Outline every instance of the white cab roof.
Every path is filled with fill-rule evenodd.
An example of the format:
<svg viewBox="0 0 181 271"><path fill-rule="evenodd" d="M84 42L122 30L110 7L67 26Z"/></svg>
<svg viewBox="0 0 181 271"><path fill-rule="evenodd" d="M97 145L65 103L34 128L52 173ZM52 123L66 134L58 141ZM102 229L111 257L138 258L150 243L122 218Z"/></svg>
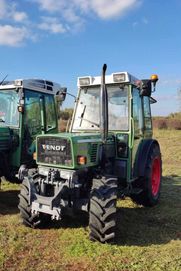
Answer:
<svg viewBox="0 0 181 271"><path fill-rule="evenodd" d="M38 79L17 79L13 81L6 81L1 85L0 86L0 91L3 90L7 89L20 88L24 88L40 92L47 93L55 95L60 90L61 86L61 85L54 82L48 80Z"/></svg>
<svg viewBox="0 0 181 271"><path fill-rule="evenodd" d="M132 75L127 72L116 72L105 76L105 83L108 84L114 84L127 83L134 84L140 79L138 79ZM90 76L86 76L84 77L78 77L77 84L78 87L84 86L99 85L101 84L101 76L96 76L94 77ZM90 83L87 83L88 81ZM87 78L87 82L86 81Z"/></svg>

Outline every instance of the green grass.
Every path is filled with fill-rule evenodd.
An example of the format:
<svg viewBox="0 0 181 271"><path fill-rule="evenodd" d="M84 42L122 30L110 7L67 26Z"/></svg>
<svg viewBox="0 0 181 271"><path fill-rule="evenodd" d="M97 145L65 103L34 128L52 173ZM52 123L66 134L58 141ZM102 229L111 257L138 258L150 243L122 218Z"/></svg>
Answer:
<svg viewBox="0 0 181 271"><path fill-rule="evenodd" d="M118 216L117 238L116 245L104 245L97 243L90 242L88 238L89 231L87 223L87 217L80 215L77 217L64 219L62 222L52 224L49 228L41 230L35 230L24 227L21 223L17 207L19 185L10 184L3 181L0 193L0 270L33 271L45 271L49 270L66 271L86 270L97 271L159 271L163 270L174 271L181 271L181 220L180 216L181 204L181 146L180 141L181 135L181 131L155 131L155 137L160 141L163 163L163 181L161 198L159 205L153 208L145 208L136 206L129 198L118 202Z"/></svg>

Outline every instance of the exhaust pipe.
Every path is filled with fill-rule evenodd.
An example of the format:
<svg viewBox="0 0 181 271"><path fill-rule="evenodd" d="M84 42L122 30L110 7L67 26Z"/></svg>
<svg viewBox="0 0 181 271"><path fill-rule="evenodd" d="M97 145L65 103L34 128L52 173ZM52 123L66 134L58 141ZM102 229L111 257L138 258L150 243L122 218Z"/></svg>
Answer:
<svg viewBox="0 0 181 271"><path fill-rule="evenodd" d="M102 70L101 82L100 95L100 131L103 144L105 144L107 140L108 132L108 97L107 90L105 82L105 75L107 67L106 63L105 65L104 63Z"/></svg>

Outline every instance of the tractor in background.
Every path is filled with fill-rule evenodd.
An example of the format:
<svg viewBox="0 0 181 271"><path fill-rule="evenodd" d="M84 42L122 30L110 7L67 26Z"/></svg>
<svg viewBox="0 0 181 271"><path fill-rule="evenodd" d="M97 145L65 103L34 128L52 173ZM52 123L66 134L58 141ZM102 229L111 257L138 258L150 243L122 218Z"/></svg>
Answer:
<svg viewBox="0 0 181 271"><path fill-rule="evenodd" d="M136 203L147 207L156 205L159 201L161 184L162 166L160 147L158 141L152 138L152 122L150 104L157 101L151 97L158 79L156 75L147 80L139 80L127 72L120 72L106 75L106 63L103 67L101 76L78 77L78 93L69 133L47 134L37 136L36 143L36 159L37 167L22 172L23 180L19 197L19 206L20 214L24 224L33 228L42 226L48 219L61 220L64 216L78 210L87 211L89 216L90 239L104 243L113 241L115 237L116 219L116 205L117 199L128 195Z"/></svg>
<svg viewBox="0 0 181 271"><path fill-rule="evenodd" d="M0 179L3 175L7 180L15 182L19 180L16 176L20 166L25 167L25 166L30 168L35 165L35 161L33 158L33 154L35 150L35 139L38 134L58 133L57 112L56 98L62 89L60 85L50 81L34 79L20 79L12 81L2 81L0 84ZM22 176L18 176L20 181Z"/></svg>

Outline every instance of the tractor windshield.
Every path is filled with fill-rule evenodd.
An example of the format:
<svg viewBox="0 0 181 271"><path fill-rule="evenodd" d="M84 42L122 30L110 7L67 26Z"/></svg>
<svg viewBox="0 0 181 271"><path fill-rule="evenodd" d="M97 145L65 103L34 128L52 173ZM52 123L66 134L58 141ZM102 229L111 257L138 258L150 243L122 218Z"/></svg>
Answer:
<svg viewBox="0 0 181 271"><path fill-rule="evenodd" d="M94 86L90 87L81 88L79 97L72 128L73 131L78 130L99 130L100 122L99 112L100 106L99 104L100 100L100 86ZM109 85L107 86L108 96L108 104L109 126L109 130L128 130L128 86Z"/></svg>
<svg viewBox="0 0 181 271"><path fill-rule="evenodd" d="M8 126L19 126L19 114L17 109L19 101L19 97L17 92L14 90L0 90L0 126L3 122L3 125Z"/></svg>

